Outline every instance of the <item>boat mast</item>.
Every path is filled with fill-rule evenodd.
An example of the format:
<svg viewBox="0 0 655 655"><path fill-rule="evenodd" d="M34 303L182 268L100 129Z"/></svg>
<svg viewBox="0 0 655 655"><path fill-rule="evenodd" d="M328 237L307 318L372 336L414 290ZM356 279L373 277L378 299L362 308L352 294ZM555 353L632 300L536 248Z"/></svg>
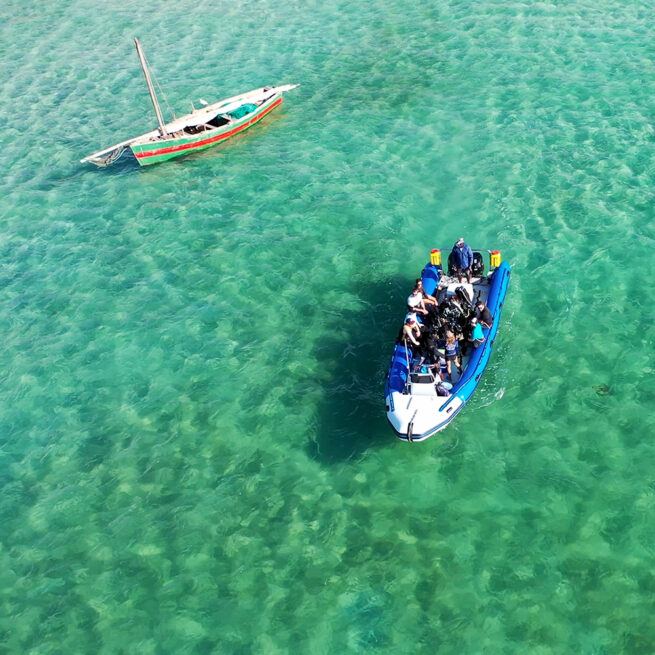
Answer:
<svg viewBox="0 0 655 655"><path fill-rule="evenodd" d="M162 137L168 136L157 100L142 50L139 42L137 38L135 38L135 44L142 68L148 87L148 88L153 105L159 124L159 129Z"/></svg>

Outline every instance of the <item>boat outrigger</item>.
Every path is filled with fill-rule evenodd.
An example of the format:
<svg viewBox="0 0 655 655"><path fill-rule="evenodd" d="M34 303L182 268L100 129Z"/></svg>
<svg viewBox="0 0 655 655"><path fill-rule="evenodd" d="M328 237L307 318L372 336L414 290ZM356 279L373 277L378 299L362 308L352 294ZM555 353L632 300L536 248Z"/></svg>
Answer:
<svg viewBox="0 0 655 655"><path fill-rule="evenodd" d="M164 122L145 59L139 41L135 37L135 44L158 122L159 128L135 138L127 140L83 158L81 162L89 162L102 167L106 166L116 161L129 148L142 166L156 163L211 147L255 124L276 107L282 103L282 94L286 91L296 88L297 84L264 87L205 106L168 123Z"/></svg>
<svg viewBox="0 0 655 655"><path fill-rule="evenodd" d="M387 417L398 438L409 442L422 441L446 427L463 408L474 392L490 358L511 273L509 265L501 260L500 251L474 250L471 282L460 282L449 262L448 271L444 272L441 265L441 250L435 249L421 274L424 293L434 297L437 302L423 318L418 346L410 342L403 330L396 343L386 381L385 396ZM450 375L446 374L445 339L449 332L458 337L462 348L459 354L460 372L453 364ZM490 313L484 313L491 324L482 328L483 340L471 341L477 304L480 300ZM489 254L490 272L484 276L484 252Z"/></svg>

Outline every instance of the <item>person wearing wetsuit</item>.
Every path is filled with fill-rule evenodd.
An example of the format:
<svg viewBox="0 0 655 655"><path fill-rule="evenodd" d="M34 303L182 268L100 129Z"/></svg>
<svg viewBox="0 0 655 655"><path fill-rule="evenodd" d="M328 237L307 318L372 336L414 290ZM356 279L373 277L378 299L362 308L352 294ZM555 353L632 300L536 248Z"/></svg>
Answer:
<svg viewBox="0 0 655 655"><path fill-rule="evenodd" d="M493 325L493 318L490 311L480 299L476 304L476 317L481 325L484 327L489 328Z"/></svg>

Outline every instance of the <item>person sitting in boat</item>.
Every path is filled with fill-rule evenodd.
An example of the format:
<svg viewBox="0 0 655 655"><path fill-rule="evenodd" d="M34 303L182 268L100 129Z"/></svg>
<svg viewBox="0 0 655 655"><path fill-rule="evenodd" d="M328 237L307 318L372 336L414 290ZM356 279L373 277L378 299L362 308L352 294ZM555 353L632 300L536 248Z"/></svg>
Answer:
<svg viewBox="0 0 655 655"><path fill-rule="evenodd" d="M438 306L438 302L435 297L427 293L423 287L423 283L421 278L417 278L414 291L418 291L422 296L425 305L432 305L436 307Z"/></svg>
<svg viewBox="0 0 655 655"><path fill-rule="evenodd" d="M437 300L426 292L423 287L422 281L419 277L416 282L415 286L410 297L421 297L423 308L427 310L426 323L430 325L437 325L439 322L439 306Z"/></svg>
<svg viewBox="0 0 655 655"><path fill-rule="evenodd" d="M479 300L476 304L476 317L481 325L486 328L490 328L493 323L493 318L490 311L486 306L483 301Z"/></svg>
<svg viewBox="0 0 655 655"><path fill-rule="evenodd" d="M470 340L473 344L474 348L478 348L485 340L481 325L476 317L471 318L471 333Z"/></svg>
<svg viewBox="0 0 655 655"><path fill-rule="evenodd" d="M473 262L473 253L470 247L465 242L464 238L459 238L454 245L451 252L450 261L452 269L458 277L458 280L461 284L463 275L466 275L468 283L471 283L471 278L472 276L471 269Z"/></svg>
<svg viewBox="0 0 655 655"><path fill-rule="evenodd" d="M418 339L421 335L421 329L416 315L414 312L410 312L406 315L402 331L403 338L408 339L413 345L420 346Z"/></svg>
<svg viewBox="0 0 655 655"><path fill-rule="evenodd" d="M459 358L459 343L452 332L446 332L445 354L446 364L448 378L451 379L451 363L454 363L461 375L463 371Z"/></svg>
<svg viewBox="0 0 655 655"><path fill-rule="evenodd" d="M427 315L428 313L422 294L415 288L410 295L407 300L407 304L409 312L419 312L423 314L423 315Z"/></svg>

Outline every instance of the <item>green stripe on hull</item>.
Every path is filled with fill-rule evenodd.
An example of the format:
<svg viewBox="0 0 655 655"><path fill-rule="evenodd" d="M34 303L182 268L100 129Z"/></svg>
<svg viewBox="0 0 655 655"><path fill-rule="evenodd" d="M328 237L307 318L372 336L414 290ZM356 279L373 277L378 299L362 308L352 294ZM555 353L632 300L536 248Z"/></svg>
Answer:
<svg viewBox="0 0 655 655"><path fill-rule="evenodd" d="M154 154L144 158L137 157L137 160L141 166L149 165L198 152L218 145L230 137L225 137L227 138L214 142L190 147L183 150L172 152L165 152L161 154Z"/></svg>
<svg viewBox="0 0 655 655"><path fill-rule="evenodd" d="M257 112L247 115L241 120L229 125L196 135L167 140L166 142L159 144L150 143L130 146L133 153L141 166L150 165L210 148L218 145L232 136L245 131L260 120L275 107L281 104L283 98L279 97L273 101L262 105ZM143 156L147 153L154 153L147 156Z"/></svg>

